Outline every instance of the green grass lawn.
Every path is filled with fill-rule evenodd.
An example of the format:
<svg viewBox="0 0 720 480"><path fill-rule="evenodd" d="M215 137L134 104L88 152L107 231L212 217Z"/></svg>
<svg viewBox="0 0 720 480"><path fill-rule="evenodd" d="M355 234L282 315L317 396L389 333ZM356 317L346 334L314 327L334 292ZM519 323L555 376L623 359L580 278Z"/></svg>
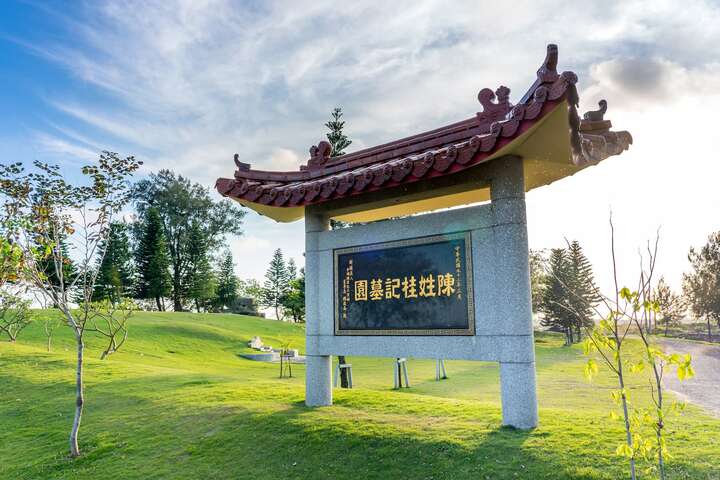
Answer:
<svg viewBox="0 0 720 480"><path fill-rule="evenodd" d="M590 385L583 378L584 359L579 347L565 348L560 337L541 335L536 338L541 426L530 432L501 428L498 369L496 364L448 360L448 380L435 382L433 360L410 360L411 389L392 391L392 359L351 357L356 389L335 391L335 406L308 410L304 405L304 367L293 365L294 379L278 379L279 366L239 358L253 334L275 347L285 340L304 352L304 329L300 326L242 316L169 313L138 313L132 320L129 340L120 352L101 362L99 343L87 342L86 407L81 433L82 458L68 459L67 438L73 415L73 346L68 328L59 329L52 353L47 353L41 324L25 329L16 344L0 343L0 479L206 479L210 478L265 479L610 479L627 478L625 462L614 457L615 446L622 440L621 424L609 419L611 379L603 375ZM690 406L681 417L670 420L671 479L720 479L720 421ZM633 378L632 395L643 399L645 379Z"/></svg>

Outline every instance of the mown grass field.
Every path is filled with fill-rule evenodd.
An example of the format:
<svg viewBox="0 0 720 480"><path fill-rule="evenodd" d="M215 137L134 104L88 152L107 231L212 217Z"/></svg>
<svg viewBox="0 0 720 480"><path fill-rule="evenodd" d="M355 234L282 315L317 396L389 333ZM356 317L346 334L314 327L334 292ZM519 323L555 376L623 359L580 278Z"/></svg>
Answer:
<svg viewBox="0 0 720 480"><path fill-rule="evenodd" d="M411 389L392 391L392 360L351 357L356 389L335 391L335 406L316 409L304 408L304 368L294 364L292 379L278 379L279 365L248 361L238 357L254 334L273 346L287 340L304 352L304 328L270 320L228 315L138 313L133 319L128 342L120 352L100 362L98 343L89 342L86 381L87 404L81 432L81 459L67 458L67 437L72 419L74 349L67 328L59 329L52 353L47 353L41 325L35 325L22 333L17 344L0 343L0 479L447 479L627 479L625 462L614 456L615 447L622 439L621 424L609 419L611 379L604 375L589 385L581 373L585 360L579 347L564 348L560 337L540 335L537 339L540 427L528 433L500 427L498 367L491 363L447 361L449 379L436 383L432 360L410 360ZM670 420L671 479L720 479L720 421L689 405L683 416ZM633 377L632 395L642 400L645 378Z"/></svg>

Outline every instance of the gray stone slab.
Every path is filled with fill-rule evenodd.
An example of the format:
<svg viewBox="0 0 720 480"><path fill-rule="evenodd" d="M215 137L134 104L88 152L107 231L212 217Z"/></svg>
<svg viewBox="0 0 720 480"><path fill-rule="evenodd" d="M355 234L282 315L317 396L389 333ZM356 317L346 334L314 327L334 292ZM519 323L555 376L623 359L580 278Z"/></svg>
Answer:
<svg viewBox="0 0 720 480"><path fill-rule="evenodd" d="M458 232L492 227L495 223L490 203L476 206L421 215L395 220L386 220L320 233L318 243L318 249L323 251L352 246L372 244L438 234Z"/></svg>
<svg viewBox="0 0 720 480"><path fill-rule="evenodd" d="M347 355L358 356L391 357L437 358L488 361L517 362L534 362L533 339L531 335L521 336L345 336L320 335L306 337L306 348L308 355Z"/></svg>

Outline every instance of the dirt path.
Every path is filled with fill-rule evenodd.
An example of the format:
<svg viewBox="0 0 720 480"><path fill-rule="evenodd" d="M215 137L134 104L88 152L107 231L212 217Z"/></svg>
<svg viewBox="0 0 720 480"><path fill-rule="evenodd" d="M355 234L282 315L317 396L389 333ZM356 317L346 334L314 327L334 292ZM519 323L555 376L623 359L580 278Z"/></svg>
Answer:
<svg viewBox="0 0 720 480"><path fill-rule="evenodd" d="M665 386L683 400L703 407L716 416L720 417L720 346L703 344L673 339L662 339L661 342L667 352L688 353L692 354L692 361L696 376L691 379L680 382L675 374L666 376Z"/></svg>

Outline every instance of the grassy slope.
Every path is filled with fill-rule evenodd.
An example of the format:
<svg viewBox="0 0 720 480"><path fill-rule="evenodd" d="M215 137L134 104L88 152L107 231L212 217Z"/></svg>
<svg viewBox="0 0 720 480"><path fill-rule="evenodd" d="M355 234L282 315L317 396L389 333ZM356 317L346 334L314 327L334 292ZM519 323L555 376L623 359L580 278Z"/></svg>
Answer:
<svg viewBox="0 0 720 480"><path fill-rule="evenodd" d="M449 380L434 382L434 362L415 360L410 362L412 389L392 392L391 360L352 357L356 390L336 391L335 406L311 410L303 406L304 367L294 366L297 378L278 380L278 366L238 358L250 336L260 335L266 343L279 345L281 338L304 350L303 328L278 322L231 315L139 314L134 318L130 339L122 351L101 362L97 345L90 344L87 374L87 406L81 433L82 459L68 460L66 439L72 418L72 346L67 329L60 329L53 353L44 352L44 338L39 324L25 331L16 345L0 342L0 479L28 478L178 479L187 478L380 479L551 478L612 479L625 477L625 465L613 456L614 446L622 439L621 425L608 419L610 380L603 377L590 386L582 377L583 358L578 348L562 348L558 338L542 335L537 342L541 427L529 433L500 428L498 367L490 363L447 361ZM720 478L720 422L690 406L682 418L671 420L671 448L677 456L670 464L671 478Z"/></svg>

